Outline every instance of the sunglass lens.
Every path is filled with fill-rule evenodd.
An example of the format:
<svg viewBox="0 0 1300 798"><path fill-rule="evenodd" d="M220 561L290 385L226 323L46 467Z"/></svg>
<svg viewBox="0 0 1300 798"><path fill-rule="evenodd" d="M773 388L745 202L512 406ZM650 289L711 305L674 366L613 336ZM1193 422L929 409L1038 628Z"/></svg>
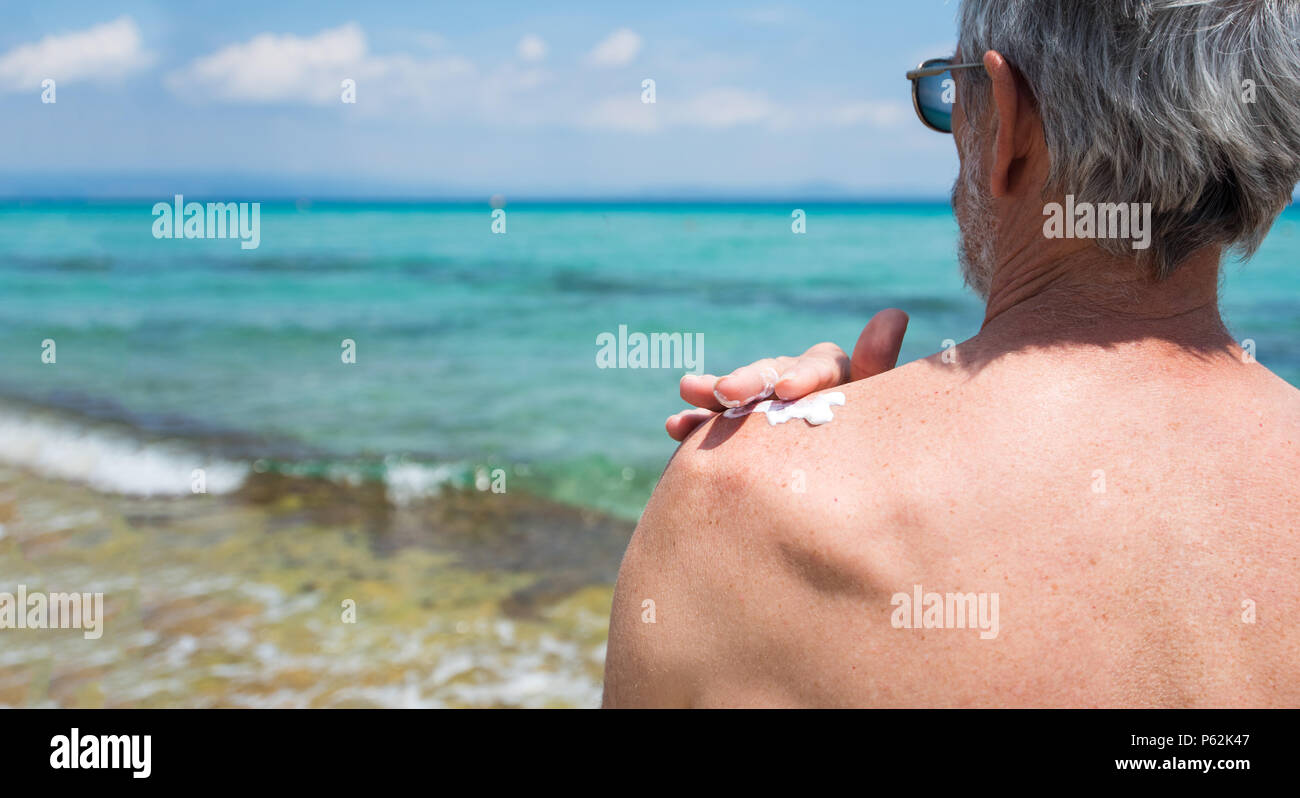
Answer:
<svg viewBox="0 0 1300 798"><path fill-rule="evenodd" d="M917 104L921 114L927 123L944 132L952 132L952 115L955 87L951 72L945 72L939 75L917 78Z"/></svg>

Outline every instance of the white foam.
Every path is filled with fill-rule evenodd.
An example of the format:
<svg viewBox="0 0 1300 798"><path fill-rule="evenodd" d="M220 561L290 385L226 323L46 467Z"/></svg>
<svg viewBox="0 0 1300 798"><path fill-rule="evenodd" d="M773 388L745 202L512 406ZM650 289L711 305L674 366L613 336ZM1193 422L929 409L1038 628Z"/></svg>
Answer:
<svg viewBox="0 0 1300 798"><path fill-rule="evenodd" d="M458 470L446 465L433 466L416 463L397 463L387 466L384 476L386 496L391 503L399 507L407 505L418 500L437 497L444 485L454 483L459 475Z"/></svg>
<svg viewBox="0 0 1300 798"><path fill-rule="evenodd" d="M724 415L729 418L741 417L754 412L761 412L765 414L770 425L782 424L792 419L804 419L811 425L817 426L828 423L835 418L831 406L845 406L847 397L841 392L835 392L817 394L792 401L780 400L765 400L754 404L727 410Z"/></svg>
<svg viewBox="0 0 1300 798"><path fill-rule="evenodd" d="M223 494L239 489L247 474L247 466L239 463L214 459L176 445L144 443L121 433L106 429L93 429L46 415L0 407L0 462L30 471L44 477L82 483L102 492L139 496L177 496L193 494L193 471L203 468L206 493Z"/></svg>

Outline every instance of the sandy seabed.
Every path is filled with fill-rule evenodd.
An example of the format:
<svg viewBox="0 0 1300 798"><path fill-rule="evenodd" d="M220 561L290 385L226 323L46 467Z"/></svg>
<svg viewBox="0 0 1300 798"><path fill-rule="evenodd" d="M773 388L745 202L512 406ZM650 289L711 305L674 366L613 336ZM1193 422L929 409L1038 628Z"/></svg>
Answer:
<svg viewBox="0 0 1300 798"><path fill-rule="evenodd" d="M627 522L522 495L453 490L417 505L396 508L375 491L286 478L256 480L235 495L152 499L102 495L80 486L40 479L12 469L0 469L0 591L103 592L103 634L88 640L80 629L0 629L0 707L589 707L599 704L613 578L633 526ZM344 621L348 600L355 602L355 623Z"/></svg>

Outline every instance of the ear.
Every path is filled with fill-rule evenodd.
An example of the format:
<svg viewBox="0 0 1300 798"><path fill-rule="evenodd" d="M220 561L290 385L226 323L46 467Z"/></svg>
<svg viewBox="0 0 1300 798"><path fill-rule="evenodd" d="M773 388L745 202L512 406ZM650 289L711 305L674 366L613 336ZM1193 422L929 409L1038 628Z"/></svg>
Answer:
<svg viewBox="0 0 1300 798"><path fill-rule="evenodd" d="M990 50L984 54L983 63L992 83L991 94L996 114L996 130L991 171L991 195L996 198L1009 193L1020 162L1028 153L1029 147L1027 131L1031 129L1027 124L1035 114L1027 96L1013 69L1000 53Z"/></svg>

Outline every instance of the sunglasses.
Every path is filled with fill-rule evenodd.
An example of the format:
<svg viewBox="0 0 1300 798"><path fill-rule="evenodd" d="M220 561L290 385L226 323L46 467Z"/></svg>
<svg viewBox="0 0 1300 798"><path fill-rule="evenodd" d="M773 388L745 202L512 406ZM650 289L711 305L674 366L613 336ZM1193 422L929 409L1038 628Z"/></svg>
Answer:
<svg viewBox="0 0 1300 798"><path fill-rule="evenodd" d="M943 133L952 133L952 112L955 99L955 83L951 75L952 70L983 67L983 63L969 63L953 64L951 58L934 58L924 62L916 69L906 73L906 77L912 81L912 94L914 107L919 118L928 128Z"/></svg>

